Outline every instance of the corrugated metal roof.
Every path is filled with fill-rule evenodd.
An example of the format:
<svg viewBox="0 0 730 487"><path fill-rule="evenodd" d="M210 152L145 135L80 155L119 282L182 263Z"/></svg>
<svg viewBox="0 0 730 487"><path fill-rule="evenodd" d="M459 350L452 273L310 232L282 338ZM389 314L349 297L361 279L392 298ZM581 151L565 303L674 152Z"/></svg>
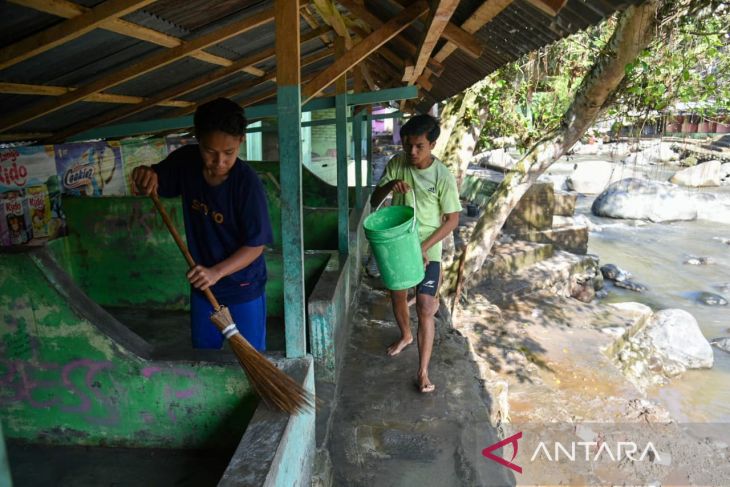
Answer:
<svg viewBox="0 0 730 487"><path fill-rule="evenodd" d="M443 62L445 68L441 76L431 76L432 88L416 106L422 110L461 91L501 66L529 52L596 23L629 4L634 0L569 0L556 17L551 17L524 0L516 0L474 35L485 47L483 55L475 60L458 49ZM151 55L168 51L166 47L99 28L0 71L0 82L82 87L97 79L112 76L121 69L136 65ZM272 7L272 0L223 0L219 2L160 0L122 18L126 21L189 42L211 32ZM165 90L220 70L222 62L239 60L272 48L275 41L273 21L209 47L203 51L223 59L217 64L190 57L184 57L145 74L105 88L104 93L152 97ZM55 132L93 120L100 115L123 109L127 104L77 102L5 130L12 133L33 132ZM65 21L59 17L4 1L0 7L0 42L6 46ZM269 92L274 85L271 81L252 86L253 75L237 72L190 92L180 94L172 99L198 102L240 86L244 90L233 98L243 103ZM3 116L11 116L49 100L49 96L0 94ZM368 10L386 22L402 8L394 0L369 0L366 4ZM119 120L125 122L171 116L180 112L179 108L154 106ZM462 0L452 18L453 24L462 25L484 0ZM317 37L301 46L301 56L309 56L325 49L325 44ZM418 45L424 22L418 21L402 34L411 44ZM331 56L302 68L302 78L327 67L333 60ZM273 72L276 60L269 58L255 65L264 72ZM387 46L403 60L409 55L394 41ZM77 5L92 7L102 2L95 0L80 0ZM302 36L311 31L311 27L302 21ZM323 22L314 9L310 9L317 20ZM446 43L442 38L435 52ZM347 9L340 7L340 11L347 15ZM401 84L400 80L392 80L392 84Z"/></svg>

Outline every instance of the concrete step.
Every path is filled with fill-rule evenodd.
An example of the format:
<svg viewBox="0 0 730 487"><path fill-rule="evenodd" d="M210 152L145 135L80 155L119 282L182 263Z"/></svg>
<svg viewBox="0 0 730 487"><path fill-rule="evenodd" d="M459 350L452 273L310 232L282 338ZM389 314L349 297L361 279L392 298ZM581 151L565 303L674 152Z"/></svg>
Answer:
<svg viewBox="0 0 730 487"><path fill-rule="evenodd" d="M519 229L510 231L513 238L526 241L551 244L557 249L563 250L578 254L585 254L587 251L589 234L587 226L580 224L565 224L565 225L542 231L526 229Z"/></svg>
<svg viewBox="0 0 730 487"><path fill-rule="evenodd" d="M485 278L475 290L487 296L489 301L497 305L510 302L517 298L542 290L548 290L559 295L570 296L571 287L578 277L596 271L599 265L597 256L591 255L578 255L558 250L551 257L507 276Z"/></svg>
<svg viewBox="0 0 730 487"><path fill-rule="evenodd" d="M550 244L537 243L517 240L509 243L499 243L495 244L490 255L486 260L482 268L477 277L481 280L491 278L496 278L512 274L526 268L552 257L554 252L554 247Z"/></svg>

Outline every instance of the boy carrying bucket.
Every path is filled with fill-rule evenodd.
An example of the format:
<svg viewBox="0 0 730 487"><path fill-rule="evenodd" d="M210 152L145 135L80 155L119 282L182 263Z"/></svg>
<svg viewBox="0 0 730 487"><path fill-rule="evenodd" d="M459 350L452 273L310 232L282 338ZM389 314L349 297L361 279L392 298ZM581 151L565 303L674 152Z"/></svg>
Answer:
<svg viewBox="0 0 730 487"><path fill-rule="evenodd" d="M409 193L414 190L422 255L425 268L425 278L416 287L416 308L418 319L417 339L419 354L419 366L416 380L418 389L423 393L434 392L435 386L428 378L428 368L432 351L435 329L434 317L439 305L437 295L441 274L442 241L458 224L461 207L455 179L444 164L431 154L440 133L438 121L430 115L419 115L411 118L400 130L403 150L391 158L371 198L371 206L376 207L393 191L393 205L406 205L412 198ZM387 348L388 356L395 356L413 341L411 330L407 294L408 290L390 290L393 311L401 333L401 338Z"/></svg>

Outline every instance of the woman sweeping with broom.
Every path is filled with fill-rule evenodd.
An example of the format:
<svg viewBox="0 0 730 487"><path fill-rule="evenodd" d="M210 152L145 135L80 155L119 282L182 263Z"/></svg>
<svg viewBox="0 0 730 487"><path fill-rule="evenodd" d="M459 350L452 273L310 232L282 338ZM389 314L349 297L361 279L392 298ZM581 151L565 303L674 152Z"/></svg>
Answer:
<svg viewBox="0 0 730 487"><path fill-rule="evenodd" d="M266 334L266 309L265 286L267 276L263 253L265 245L272 243L272 234L263 186L255 172L237 156L245 135L246 121L241 108L231 100L220 98L198 107L193 118L198 144L186 146L174 151L163 161L155 165L134 168L132 177L138 189L151 197L190 266L187 277L191 285L191 319L193 348L220 349L226 338L257 392L267 403L290 413L312 406L310 394L256 351L265 350ZM158 194L164 197L181 196L188 247L183 241L157 198Z"/></svg>

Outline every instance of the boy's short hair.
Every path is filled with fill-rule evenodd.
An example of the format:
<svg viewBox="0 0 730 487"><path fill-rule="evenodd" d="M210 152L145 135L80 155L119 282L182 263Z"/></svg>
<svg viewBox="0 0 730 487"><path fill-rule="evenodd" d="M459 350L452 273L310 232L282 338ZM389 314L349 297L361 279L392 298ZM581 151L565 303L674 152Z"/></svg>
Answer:
<svg viewBox="0 0 730 487"><path fill-rule="evenodd" d="M430 142L435 142L438 138L440 134L440 128L438 120L432 116L427 114L412 116L400 129L400 136L402 140L406 136L412 136L425 135Z"/></svg>
<svg viewBox="0 0 730 487"><path fill-rule="evenodd" d="M233 136L241 136L245 134L246 124L246 120L243 110L238 104L227 98L219 98L198 106L194 115L194 120L195 132L198 137L202 135L216 131L220 131Z"/></svg>

